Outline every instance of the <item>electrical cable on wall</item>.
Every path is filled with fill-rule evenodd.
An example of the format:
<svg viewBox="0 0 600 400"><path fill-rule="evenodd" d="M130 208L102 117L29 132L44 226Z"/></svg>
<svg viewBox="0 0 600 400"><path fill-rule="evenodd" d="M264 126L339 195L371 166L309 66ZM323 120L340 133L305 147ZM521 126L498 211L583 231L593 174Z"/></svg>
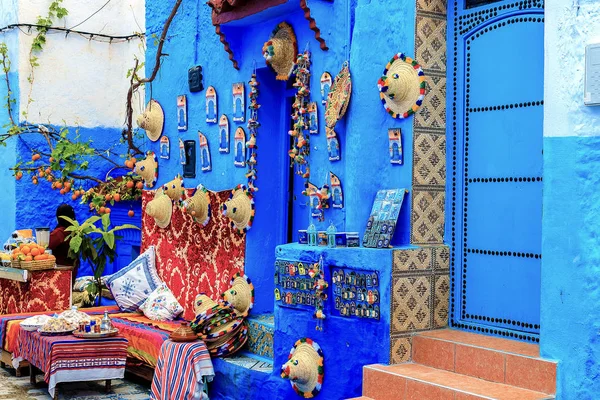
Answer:
<svg viewBox="0 0 600 400"><path fill-rule="evenodd" d="M145 36L145 33L136 33L128 35L111 35L75 30L67 28L47 26L37 24L21 23L16 24L10 24L0 29L0 34L17 28L26 27L30 32L32 28L42 28L49 32L53 31L60 32L64 32L67 36L72 33L87 37L88 39L103 42L107 41L102 39L108 39L111 43L114 41L124 42L136 38L140 38Z"/></svg>

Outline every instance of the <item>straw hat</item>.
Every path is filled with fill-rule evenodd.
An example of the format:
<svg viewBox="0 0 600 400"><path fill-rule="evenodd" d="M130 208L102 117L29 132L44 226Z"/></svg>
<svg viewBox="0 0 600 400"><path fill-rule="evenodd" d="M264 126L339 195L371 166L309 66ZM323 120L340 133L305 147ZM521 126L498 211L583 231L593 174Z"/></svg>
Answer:
<svg viewBox="0 0 600 400"><path fill-rule="evenodd" d="M323 355L322 351L317 343L308 338L304 338L297 341L288 356L288 361L281 367L281 377L285 379L289 379L294 390L301 396L305 398L311 398L317 395L321 389L324 376Z"/></svg>
<svg viewBox="0 0 600 400"><path fill-rule="evenodd" d="M222 298L230 304L235 310L238 316L244 317L248 315L250 309L252 309L254 302L254 287L250 279L245 275L238 272L233 277L230 282L230 287L228 290L221 294Z"/></svg>
<svg viewBox="0 0 600 400"><path fill-rule="evenodd" d="M174 179L170 181L163 185L163 190L165 193L171 200L176 201L181 200L185 191L183 178L178 174Z"/></svg>
<svg viewBox="0 0 600 400"><path fill-rule="evenodd" d="M406 56L402 53L397 53L386 66L381 77L378 82L378 86L380 93L380 97L386 111L393 117L399 119L407 118L418 110L422 103L425 94L426 86L425 77L421 66L414 60Z"/></svg>
<svg viewBox="0 0 600 400"><path fill-rule="evenodd" d="M209 341L220 338L233 332L244 322L244 317L239 317L241 318L234 319L213 329L212 328L210 332L202 336L205 341Z"/></svg>
<svg viewBox="0 0 600 400"><path fill-rule="evenodd" d="M146 206L146 213L155 219L156 225L161 228L166 228L170 223L171 218L172 214L172 203L170 198L160 190L156 192L154 199L149 202Z"/></svg>
<svg viewBox="0 0 600 400"><path fill-rule="evenodd" d="M221 207L222 213L232 221L232 227L240 232L244 232L250 229L255 215L255 209L253 197L246 187L240 184L232 192L229 199Z"/></svg>
<svg viewBox="0 0 600 400"><path fill-rule="evenodd" d="M147 187L152 188L156 183L158 176L158 160L156 154L153 152L148 152L145 159L136 162L134 170L135 174L139 175L144 180Z"/></svg>
<svg viewBox="0 0 600 400"><path fill-rule="evenodd" d="M210 220L211 214L211 210L210 199L207 191L201 183L197 188L193 196L184 201L183 204L184 211L193 217L194 221L206 226Z"/></svg>
<svg viewBox="0 0 600 400"><path fill-rule="evenodd" d="M215 307L218 304L205 294L202 293L197 295L194 301L194 311L195 315L202 314L211 309Z"/></svg>
<svg viewBox="0 0 600 400"><path fill-rule="evenodd" d="M140 128L145 130L148 137L151 141L157 141L162 134L164 123L164 113L162 108L156 100L151 99L143 113L137 117L137 124Z"/></svg>
<svg viewBox="0 0 600 400"><path fill-rule="evenodd" d="M266 63L275 71L277 80L288 80L294 67L296 58L298 52L296 36L292 27L287 22L282 22L273 30L269 41L265 42L262 49L264 58L266 59Z"/></svg>

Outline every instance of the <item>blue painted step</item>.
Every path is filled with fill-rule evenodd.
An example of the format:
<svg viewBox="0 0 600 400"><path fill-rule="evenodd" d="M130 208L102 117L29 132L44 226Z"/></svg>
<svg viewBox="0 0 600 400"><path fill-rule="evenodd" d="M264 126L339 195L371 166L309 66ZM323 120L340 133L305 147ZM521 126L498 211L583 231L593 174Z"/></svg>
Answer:
<svg viewBox="0 0 600 400"><path fill-rule="evenodd" d="M274 356L273 349L274 325L274 314L260 314L258 315L251 315L246 320L249 328L248 333L248 341L246 346L246 350L256 355L272 361Z"/></svg>

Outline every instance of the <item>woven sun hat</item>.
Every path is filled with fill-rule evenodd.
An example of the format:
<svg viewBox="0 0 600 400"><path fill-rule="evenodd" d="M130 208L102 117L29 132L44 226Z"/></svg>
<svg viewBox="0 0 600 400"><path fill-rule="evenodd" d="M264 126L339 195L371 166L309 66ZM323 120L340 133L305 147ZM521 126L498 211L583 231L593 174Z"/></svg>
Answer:
<svg viewBox="0 0 600 400"><path fill-rule="evenodd" d="M209 341L221 338L223 336L228 335L235 331L244 322L244 318L237 318L232 320L213 329L211 329L210 333L206 333L203 338L204 340Z"/></svg>
<svg viewBox="0 0 600 400"><path fill-rule="evenodd" d="M254 303L254 287L250 279L245 275L238 272L233 277L230 282L230 287L228 290L221 294L221 297L233 307L237 315L243 317L247 316Z"/></svg>
<svg viewBox="0 0 600 400"><path fill-rule="evenodd" d="M296 37L293 29L287 22L281 22L272 32L269 41L265 42L262 49L264 58L266 59L266 63L275 71L277 80L288 80L294 67L298 50Z"/></svg>
<svg viewBox="0 0 600 400"><path fill-rule="evenodd" d="M214 301L204 293L202 293L197 295L194 301L194 312L197 316L204 313L209 310L217 306L217 302Z"/></svg>
<svg viewBox="0 0 600 400"><path fill-rule="evenodd" d="M229 198L221 207L223 215L230 219L232 224L232 227L240 232L244 232L250 229L255 215L255 207L253 198L251 193L245 186L241 184L235 187Z"/></svg>
<svg viewBox="0 0 600 400"><path fill-rule="evenodd" d="M143 113L137 117L137 124L140 128L145 130L146 134L150 140L154 142L158 140L162 134L164 123L164 113L162 108L156 100L151 99Z"/></svg>
<svg viewBox="0 0 600 400"><path fill-rule="evenodd" d="M321 389L324 376L323 352L317 343L308 338L302 338L296 342L289 355L288 360L281 368L281 377L285 379L289 379L293 388L299 396L306 398L311 398L317 395Z"/></svg>
<svg viewBox="0 0 600 400"><path fill-rule="evenodd" d="M380 92L380 97L386 111L393 117L399 119L407 118L418 110L422 103L426 89L426 85L425 76L421 67L416 60L411 59L402 53L398 53L388 62L378 83L378 87Z"/></svg>
<svg viewBox="0 0 600 400"><path fill-rule="evenodd" d="M146 206L146 213L155 219L156 225L161 228L166 228L170 223L172 215L172 204L171 200L162 190L158 190L155 195L154 199L149 202Z"/></svg>
<svg viewBox="0 0 600 400"><path fill-rule="evenodd" d="M158 161L157 157L155 153L150 151L146 155L145 159L135 162L134 172L144 180L145 184L148 188L152 188L156 183L158 176Z"/></svg>
<svg viewBox="0 0 600 400"><path fill-rule="evenodd" d="M168 197L173 201L177 201L181 200L185 191L183 178L178 174L174 179L170 181L163 185L163 190Z"/></svg>
<svg viewBox="0 0 600 400"><path fill-rule="evenodd" d="M185 212L193 217L194 221L206 226L210 220L211 214L211 206L208 192L201 183L196 189L194 195L183 202L184 213Z"/></svg>

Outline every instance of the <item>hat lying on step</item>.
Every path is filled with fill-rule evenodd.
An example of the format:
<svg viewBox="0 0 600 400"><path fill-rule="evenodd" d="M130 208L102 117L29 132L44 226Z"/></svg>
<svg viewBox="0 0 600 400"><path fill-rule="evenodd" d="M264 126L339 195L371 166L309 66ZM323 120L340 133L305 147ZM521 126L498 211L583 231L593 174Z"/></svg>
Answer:
<svg viewBox="0 0 600 400"><path fill-rule="evenodd" d="M156 183L158 176L158 161L155 152L148 152L145 159L135 162L134 173L141 177L144 180L145 184L148 188L152 188Z"/></svg>
<svg viewBox="0 0 600 400"><path fill-rule="evenodd" d="M297 54L298 53L296 36L293 29L287 22L281 22L273 31L269 39L263 46L263 55L268 65L275 71L277 80L288 80L294 67Z"/></svg>
<svg viewBox="0 0 600 400"><path fill-rule="evenodd" d="M232 192L229 199L221 207L223 215L230 219L232 223L232 227L240 232L244 232L250 229L254 218L255 212L254 200L251 193L246 188L246 187L240 184Z"/></svg>
<svg viewBox="0 0 600 400"><path fill-rule="evenodd" d="M140 128L145 130L148 137L153 142L158 140L162 134L164 123L164 113L162 108L156 100L151 99L143 113L137 117L137 124Z"/></svg>
<svg viewBox="0 0 600 400"><path fill-rule="evenodd" d="M184 212L185 212L193 217L194 221L206 226L210 220L211 214L211 208L209 195L207 190L200 184L197 188L193 196L187 199L183 203Z"/></svg>
<svg viewBox="0 0 600 400"><path fill-rule="evenodd" d="M402 53L398 53L388 62L378 83L378 87L380 92L380 97L386 111L393 117L399 119L407 118L418 110L422 103L425 93L426 84L424 74L420 65L414 60L406 56Z"/></svg>
<svg viewBox="0 0 600 400"><path fill-rule="evenodd" d="M254 300L254 287L251 281L247 276L240 273L236 273L230 282L230 288L221 295L223 299L229 303L234 309L239 317L244 317L248 315L249 311L253 306Z"/></svg>
<svg viewBox="0 0 600 400"><path fill-rule="evenodd" d="M305 398L311 398L317 395L321 389L324 376L324 371L323 364L324 360L322 351L317 343L308 338L302 338L296 342L289 355L288 360L281 368L281 377L285 379L289 379L294 390L301 396Z"/></svg>
<svg viewBox="0 0 600 400"><path fill-rule="evenodd" d="M156 225L160 228L166 228L170 223L172 215L172 208L173 208L171 199L165 194L164 194L162 190L158 190L155 195L154 199L147 203L145 211L146 213L155 219Z"/></svg>

